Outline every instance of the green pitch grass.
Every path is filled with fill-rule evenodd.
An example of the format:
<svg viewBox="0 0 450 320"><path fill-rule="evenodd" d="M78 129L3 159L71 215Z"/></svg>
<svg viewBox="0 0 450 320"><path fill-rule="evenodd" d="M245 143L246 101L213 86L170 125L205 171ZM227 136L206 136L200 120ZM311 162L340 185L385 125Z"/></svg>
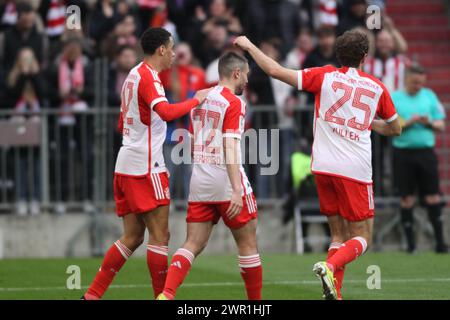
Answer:
<svg viewBox="0 0 450 320"><path fill-rule="evenodd" d="M415 255L409 255L402 253L368 253L347 267L343 291L344 299L450 299L450 255L437 255L433 253L422 253ZM0 260L0 299L79 299L94 276L102 259L87 258L85 259L22 259ZM325 258L325 254L285 255L263 254L264 276L263 299L321 299L321 287L318 280L311 271L314 263ZM183 286L179 289L177 299L245 299L244 287L236 263L236 256L210 256L200 256L196 261ZM131 258L125 265L103 298L108 299L153 299L145 258ZM78 265L81 271L81 290L68 290L65 284L69 276L66 272L69 265ZM381 289L368 290L367 283L369 276L366 269L372 265L379 266L381 273Z"/></svg>

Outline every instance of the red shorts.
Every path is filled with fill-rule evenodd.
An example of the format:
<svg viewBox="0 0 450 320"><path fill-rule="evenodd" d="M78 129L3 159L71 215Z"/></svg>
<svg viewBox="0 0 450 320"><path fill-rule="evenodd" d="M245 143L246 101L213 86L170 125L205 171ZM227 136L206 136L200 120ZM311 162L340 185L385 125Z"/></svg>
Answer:
<svg viewBox="0 0 450 320"><path fill-rule="evenodd" d="M361 221L374 217L374 203L373 188L372 184L365 184L343 178L330 176L327 175L315 174L315 178L320 204L320 210L324 215L331 216L338 214L349 221Z"/></svg>
<svg viewBox="0 0 450 320"><path fill-rule="evenodd" d="M230 202L220 202L216 203L212 202L189 202L188 205L186 222L190 223L201 222L207 222L211 221L216 225L222 216L225 224L231 229L238 229L242 227L252 220L257 218L257 209L256 200L253 193L243 197L243 208L240 214L231 220L225 215L230 205Z"/></svg>
<svg viewBox="0 0 450 320"><path fill-rule="evenodd" d="M116 174L114 178L114 196L116 207L116 214L121 217L131 213L135 214L149 212L161 206L170 205L169 177L166 171L159 173L153 173L143 177L133 177Z"/></svg>

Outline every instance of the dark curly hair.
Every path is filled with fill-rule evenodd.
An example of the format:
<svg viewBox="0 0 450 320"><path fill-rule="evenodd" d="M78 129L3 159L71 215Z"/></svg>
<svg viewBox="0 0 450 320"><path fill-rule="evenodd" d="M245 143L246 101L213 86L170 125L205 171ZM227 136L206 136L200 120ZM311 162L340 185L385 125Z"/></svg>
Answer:
<svg viewBox="0 0 450 320"><path fill-rule="evenodd" d="M369 41L367 35L363 32L355 30L347 31L336 39L336 56L338 60L342 66L352 67L356 68L360 66L361 61L368 52L369 46Z"/></svg>
<svg viewBox="0 0 450 320"><path fill-rule="evenodd" d="M162 45L164 45L168 43L172 34L166 30L162 28L148 28L143 34L140 41L144 54L149 55L153 55L158 48Z"/></svg>

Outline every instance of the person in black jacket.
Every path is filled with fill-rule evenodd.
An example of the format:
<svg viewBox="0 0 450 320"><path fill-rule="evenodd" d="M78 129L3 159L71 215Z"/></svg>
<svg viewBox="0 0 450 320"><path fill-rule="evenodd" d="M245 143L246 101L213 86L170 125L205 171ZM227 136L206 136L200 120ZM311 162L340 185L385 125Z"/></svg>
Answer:
<svg viewBox="0 0 450 320"><path fill-rule="evenodd" d="M14 110L14 115L10 120L20 123L26 122L26 116L31 113L31 121L39 122L39 118L38 114L44 101L46 90L45 79L42 74L37 60L31 48L22 48L19 52L16 60L6 80L6 105ZM16 213L22 216L27 214L28 209L31 214L38 214L40 210L39 205L40 183L39 152L33 150L34 155L31 162L29 159L29 149L19 148L19 163L15 166L17 181L15 181L16 189ZM33 175L33 187L29 189L29 170Z"/></svg>
<svg viewBox="0 0 450 320"><path fill-rule="evenodd" d="M18 16L16 25L5 32L3 47L1 43L0 46L4 50L0 56L3 56L3 65L7 73L11 70L13 61L15 61L20 50L25 47L30 47L36 57L41 69L45 67L47 60L46 54L48 45L48 40L46 36L38 32L35 25L36 19L36 13L29 3L23 2L17 4L17 10Z"/></svg>

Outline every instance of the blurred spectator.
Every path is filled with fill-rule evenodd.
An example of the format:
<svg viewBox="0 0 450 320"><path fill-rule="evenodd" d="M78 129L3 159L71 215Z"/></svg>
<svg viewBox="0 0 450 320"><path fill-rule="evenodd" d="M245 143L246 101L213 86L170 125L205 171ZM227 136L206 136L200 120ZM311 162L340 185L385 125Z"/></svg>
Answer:
<svg viewBox="0 0 450 320"><path fill-rule="evenodd" d="M280 166L278 174L278 178L280 182L276 191L281 195L284 195L286 185L282 182L289 178L289 159L292 152L293 132L293 114L292 109L293 105L290 100L292 89L289 85L268 76L258 67L253 67L249 77L248 90L249 102L256 107L259 105L266 105L275 106L275 110L278 120L278 124L270 112L260 113L255 113L252 122L253 128L257 130L262 129L280 128ZM279 39L270 39L261 43L260 48L266 55L278 62L281 60L281 44ZM256 181L258 193L258 197L267 198L270 196L269 183L269 177L260 175L259 170L260 166L258 164L256 175ZM268 149L265 154L271 154L271 148L270 143L268 143ZM267 141L270 142L271 137L269 132Z"/></svg>
<svg viewBox="0 0 450 320"><path fill-rule="evenodd" d="M86 91L87 86L85 81L87 80L86 70L89 62L82 52L82 46L79 40L80 39L72 38L65 43L62 53L57 63L58 81L58 90L61 103L61 111L60 124L65 125L73 125L76 121L71 111L83 111L87 109L86 97L90 95Z"/></svg>
<svg viewBox="0 0 450 320"><path fill-rule="evenodd" d="M352 29L356 27L362 27L366 28L366 19L367 9L368 5L367 0L344 0L343 9L343 15L339 22L337 30L337 34L338 36L342 34L346 31Z"/></svg>
<svg viewBox="0 0 450 320"><path fill-rule="evenodd" d="M32 121L40 122L37 114L40 111L45 94L45 81L34 53L30 48L22 48L19 52L12 69L9 74L7 81L7 91L8 103L14 110L14 115L11 120L20 123L26 121L24 114L28 112L36 113L31 116ZM18 180L16 183L17 200L16 213L21 216L27 215L28 209L30 214L34 215L40 212L39 202L40 196L40 164L39 153L34 150L20 148L19 151L18 163L16 167ZM29 178L31 174L33 185L30 187ZM30 163L29 152L33 152L33 156ZM30 202L28 207L28 200Z"/></svg>
<svg viewBox="0 0 450 320"><path fill-rule="evenodd" d="M303 29L297 37L296 45L288 54L286 58L285 65L288 68L292 69L299 70L303 68L303 64L306 58L313 49L314 46L311 31L307 29Z"/></svg>
<svg viewBox="0 0 450 320"><path fill-rule="evenodd" d="M206 66L219 57L223 52L225 47L231 42L230 36L227 27L226 22L221 20L217 20L207 29L207 33L204 34L204 39L199 47L194 47L194 53L201 61L203 66Z"/></svg>
<svg viewBox="0 0 450 320"><path fill-rule="evenodd" d="M203 69L194 65L194 61L191 48L187 43L180 43L176 48L176 62L173 67L160 73L160 78L166 90L166 95L171 103L179 102L193 97L196 91L206 88L205 73ZM187 129L188 121L188 117L187 116L169 123L168 124L165 149L164 150L168 168L171 173L171 194L175 195L179 198L187 198L189 187L190 174L191 170L190 165L184 164L174 165L171 160L171 152L178 141L172 141L171 137L174 130L180 128Z"/></svg>
<svg viewBox="0 0 450 320"><path fill-rule="evenodd" d="M85 183L85 194L91 195L92 186L90 180L92 176L92 139L86 139L82 142L83 130L88 130L92 124L88 121L84 121L86 127L82 128L75 113L86 111L93 95L92 76L88 58L82 54L82 45L78 38L70 38L64 45L61 55L56 59L52 74L53 85L57 90L53 97L53 105L59 105L60 111L57 121L56 131L52 133L52 140L51 147L55 149L52 153L54 162L52 166L58 173L53 179L52 185L56 188L58 204L55 209L58 214L65 213L66 207L61 201L68 201L73 193L69 187ZM74 167L80 165L84 166L85 177L73 176ZM73 182L70 177L77 178ZM81 113L80 118L84 117Z"/></svg>
<svg viewBox="0 0 450 320"><path fill-rule="evenodd" d="M394 91L403 89L404 85L404 76L406 67L410 64L410 60L401 53L406 51L406 42L400 34L396 30L393 34L390 28L385 28L376 34L376 49L374 57L368 57L365 62L364 69L367 73L371 74L381 80L388 90L392 92Z"/></svg>
<svg viewBox="0 0 450 320"><path fill-rule="evenodd" d="M59 40L59 38L63 33L65 29L66 2L67 1L61 0L41 0L39 8L39 12L41 16L42 20L44 24L46 33L49 38L50 42Z"/></svg>
<svg viewBox="0 0 450 320"><path fill-rule="evenodd" d="M46 91L45 80L33 51L29 48L25 47L20 50L16 60L8 76L7 83L8 90L7 92L8 98L6 104L13 108L20 114L29 110L33 112L39 112L43 103Z"/></svg>
<svg viewBox="0 0 450 320"><path fill-rule="evenodd" d="M108 105L111 107L118 107L121 102L121 96L122 86L124 82L127 77L129 72L133 67L137 65L138 61L138 56L135 47L126 45L119 48L117 52L114 60L110 67L109 71L108 84Z"/></svg>
<svg viewBox="0 0 450 320"><path fill-rule="evenodd" d="M396 109L403 122L403 134L393 139L394 152L395 182L397 191L401 197L401 220L407 240L407 249L411 254L416 248L413 229L413 211L416 191L418 191L421 205L427 208L429 218L435 232L435 251L439 253L448 252L444 240L442 218L442 210L443 204L439 186L438 160L434 150L436 132L443 132L445 128L445 110L433 91L424 87L426 80L425 72L420 66L414 65L409 68L407 73L405 90L396 91L392 96Z"/></svg>
<svg viewBox="0 0 450 320"><path fill-rule="evenodd" d="M0 51L3 47L3 53L0 54L3 58L3 64L7 73L12 67L12 62L15 61L20 50L24 47L28 47L33 50L34 54L38 61L40 68L45 68L47 60L48 40L46 36L38 32L36 28L36 12L28 2L21 2L16 5L17 13L17 24L13 27L6 31L4 35L3 44L0 43Z"/></svg>
<svg viewBox="0 0 450 320"><path fill-rule="evenodd" d="M135 48L130 46L121 46L117 52L114 61L111 63L108 74L108 107L117 109L121 103L121 97L122 87L127 77L130 70L138 64L138 55ZM114 160L122 144L122 139L123 135L116 129L113 140ZM111 127L115 127L118 120L116 117L108 117Z"/></svg>
<svg viewBox="0 0 450 320"><path fill-rule="evenodd" d="M319 27L323 26L327 26L336 27L338 24L338 16L337 1L335 0L319 0L319 2L318 23Z"/></svg>
<svg viewBox="0 0 450 320"><path fill-rule="evenodd" d="M114 30L116 14L114 6L114 0L98 0L93 11L89 20L89 36L96 42L97 46L103 38L107 35Z"/></svg>
<svg viewBox="0 0 450 320"><path fill-rule="evenodd" d="M175 24L177 28L177 32L181 41L187 41L191 42L195 35L193 32L195 32L194 20L196 9L198 6L198 0L166 0L166 2L168 13L168 18Z"/></svg>
<svg viewBox="0 0 450 320"><path fill-rule="evenodd" d="M15 25L17 22L16 0L8 0L1 3L0 4L0 31L6 30L11 27Z"/></svg>
<svg viewBox="0 0 450 320"><path fill-rule="evenodd" d="M158 9L165 5L165 0L138 0L136 1L139 7L141 22L143 30L145 30L149 27L151 26L151 21Z"/></svg>
<svg viewBox="0 0 450 320"><path fill-rule="evenodd" d="M164 2L157 8L150 22L150 27L160 27L165 29L169 31L172 35L172 37L175 43L178 43L179 39L176 26L173 22L169 20L168 11L166 3Z"/></svg>
<svg viewBox="0 0 450 320"><path fill-rule="evenodd" d="M61 53L66 42L71 39L77 39L82 47L83 54L84 54L91 59L95 57L94 43L92 39L89 38L84 34L82 29L65 29L65 30L57 44L58 45L54 47L54 51L50 55L50 60L55 60Z"/></svg>
<svg viewBox="0 0 450 320"><path fill-rule="evenodd" d="M322 27L316 32L317 38L317 44L314 50L311 51L305 59L303 64L303 68L307 68L324 66L329 64L335 66L339 66L339 63L336 57L335 52L335 47L336 37L335 33L334 28L328 27Z"/></svg>
<svg viewBox="0 0 450 320"><path fill-rule="evenodd" d="M317 42L316 47L308 54L303 63L302 67L303 69L328 65L332 65L338 67L340 66L335 54L335 47L336 37L334 28L325 26L323 26L316 32ZM302 112L299 119L300 123L299 127L300 127L302 133L307 139L309 143L312 143L313 137L313 124L311 120L313 111L308 112ZM314 95L307 93L302 93L302 97L306 97L306 102L309 106L314 104Z"/></svg>
<svg viewBox="0 0 450 320"><path fill-rule="evenodd" d="M196 15L198 19L204 23L202 27L202 32L206 34L209 33L209 29L219 20L225 24L228 31L231 34L240 35L243 31L242 26L238 18L234 15L234 11L227 0L211 0L209 6L208 15L204 12L201 6L198 6L196 10Z"/></svg>
<svg viewBox="0 0 450 320"><path fill-rule="evenodd" d="M245 14L243 18L246 35L256 43L260 43L265 40L273 38L278 38L282 40L281 52L283 56L294 46L295 39L297 32L301 27L300 14L300 5L299 1L293 0L273 0L271 1L257 0L244 1L246 5L245 8Z"/></svg>
<svg viewBox="0 0 450 320"><path fill-rule="evenodd" d="M196 91L206 88L205 72L202 68L195 65L191 47L186 43L179 43L176 48L176 63L173 68L164 71L160 73L160 78L167 92L167 94L173 102L183 101L194 95Z"/></svg>
<svg viewBox="0 0 450 320"><path fill-rule="evenodd" d="M266 18L265 1L263 0L248 0L244 1L245 5L245 13L242 19L246 31L246 35L255 43L260 43L265 37L265 25L266 23L265 18Z"/></svg>
<svg viewBox="0 0 450 320"><path fill-rule="evenodd" d="M118 20L113 32L105 38L101 45L101 50L102 56L106 57L112 61L115 55L115 50L122 46L127 46L138 47L138 39L136 35L137 28L134 16L130 14L125 15Z"/></svg>

